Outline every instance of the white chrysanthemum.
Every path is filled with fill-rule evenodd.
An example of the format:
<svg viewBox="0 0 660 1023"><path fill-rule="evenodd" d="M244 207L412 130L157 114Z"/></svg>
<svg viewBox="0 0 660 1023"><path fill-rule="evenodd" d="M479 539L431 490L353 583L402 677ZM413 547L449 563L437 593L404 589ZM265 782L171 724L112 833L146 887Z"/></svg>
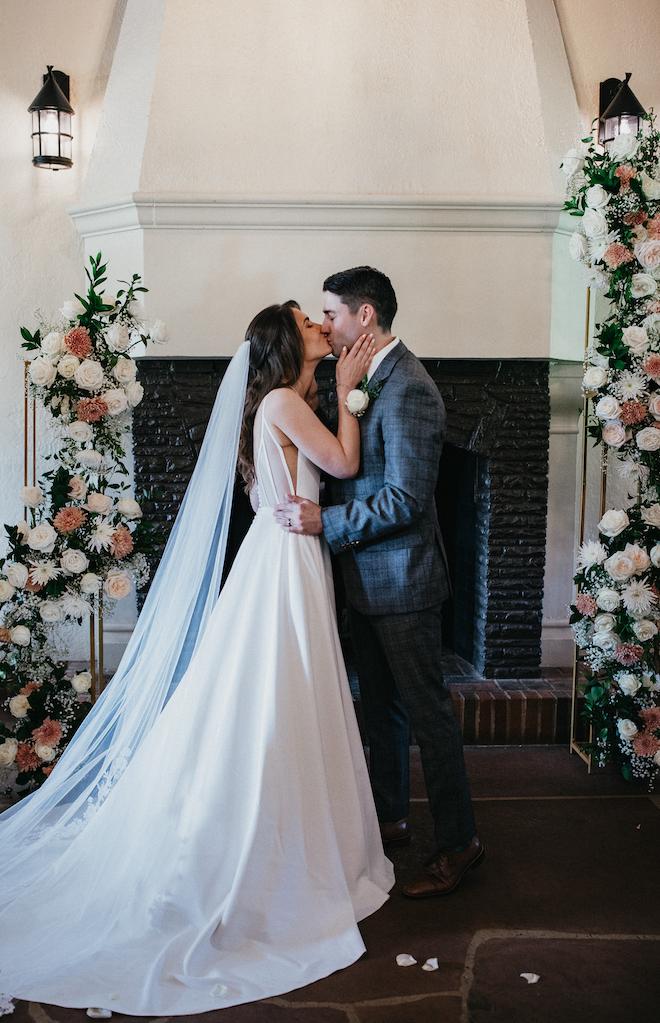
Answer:
<svg viewBox="0 0 660 1023"><path fill-rule="evenodd" d="M615 233L611 232L604 234L599 234L589 238L589 250L593 262L601 262L607 250L611 244L617 240Z"/></svg>
<svg viewBox="0 0 660 1023"><path fill-rule="evenodd" d="M578 567L584 569L597 564L601 564L607 559L608 553L603 544L597 541L586 541L580 546L578 554Z"/></svg>
<svg viewBox="0 0 660 1023"><path fill-rule="evenodd" d="M61 569L56 566L54 562L50 561L40 562L32 561L29 563L33 566L28 574L31 581L36 584L43 585L52 580L56 579L61 573Z"/></svg>
<svg viewBox="0 0 660 1023"><path fill-rule="evenodd" d="M624 371L617 378L612 387L619 398L623 401L634 400L643 397L647 392L646 382L644 376L640 373Z"/></svg>
<svg viewBox="0 0 660 1023"><path fill-rule="evenodd" d="M657 602L658 598L646 581L642 580L635 580L626 585L621 592L621 596L625 607L631 613L637 613L646 614Z"/></svg>
<svg viewBox="0 0 660 1023"><path fill-rule="evenodd" d="M83 598L74 594L67 593L60 599L60 605L64 614L69 617L74 618L80 618L89 617L92 610L90 604Z"/></svg>
<svg viewBox="0 0 660 1023"><path fill-rule="evenodd" d="M107 518L102 518L95 525L87 545L89 550L95 550L98 554L103 550L107 550L111 546L116 527L111 524Z"/></svg>
<svg viewBox="0 0 660 1023"><path fill-rule="evenodd" d="M636 481L640 479L643 481L649 473L646 466L629 458L619 459L617 468L620 478L624 480L631 480Z"/></svg>
<svg viewBox="0 0 660 1023"><path fill-rule="evenodd" d="M584 285L593 291L603 293L607 292L610 286L610 278L609 274L602 270L597 268L590 268L583 271L582 277Z"/></svg>

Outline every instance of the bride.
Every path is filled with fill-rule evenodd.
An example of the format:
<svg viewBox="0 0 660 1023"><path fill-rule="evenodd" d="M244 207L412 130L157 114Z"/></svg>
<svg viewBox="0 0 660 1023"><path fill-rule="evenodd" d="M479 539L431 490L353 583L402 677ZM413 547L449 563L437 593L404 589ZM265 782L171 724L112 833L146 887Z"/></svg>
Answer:
<svg viewBox="0 0 660 1023"><path fill-rule="evenodd" d="M351 964L365 952L357 922L381 907L393 882L392 866L384 854L337 633L327 551L319 537L294 535L276 525L272 508L290 492L317 501L320 470L350 478L359 467L359 426L341 398L361 381L374 351L367 337L338 360L339 425L336 437L321 424L306 401L317 365L331 350L320 328L289 302L256 315L220 389L195 472L137 626L117 672L43 787L0 816L0 986L9 1012L12 997L72 1007L101 1006L89 1015L187 1015L276 995L307 984ZM240 432L239 465L259 509L218 599Z"/></svg>

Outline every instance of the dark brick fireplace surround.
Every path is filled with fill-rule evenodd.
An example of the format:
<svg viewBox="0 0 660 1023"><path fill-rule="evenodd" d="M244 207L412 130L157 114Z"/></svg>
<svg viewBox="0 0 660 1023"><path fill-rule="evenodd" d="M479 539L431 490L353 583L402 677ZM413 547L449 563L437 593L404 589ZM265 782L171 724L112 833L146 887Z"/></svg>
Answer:
<svg viewBox="0 0 660 1023"><path fill-rule="evenodd" d="M454 593L444 612L445 644L487 679L540 679L541 612L546 532L548 450L550 410L547 360L429 360L423 363L440 390L447 409L447 435L436 495L442 529L448 553ZM136 490L155 486L162 494L149 509L149 516L165 531L170 529L194 465L216 392L229 360L223 358L163 359L140 359L140 378L145 390L144 402L135 410L134 437ZM249 524L251 513L242 493L237 487L230 557ZM319 393L325 406L335 401L332 361L318 367Z"/></svg>

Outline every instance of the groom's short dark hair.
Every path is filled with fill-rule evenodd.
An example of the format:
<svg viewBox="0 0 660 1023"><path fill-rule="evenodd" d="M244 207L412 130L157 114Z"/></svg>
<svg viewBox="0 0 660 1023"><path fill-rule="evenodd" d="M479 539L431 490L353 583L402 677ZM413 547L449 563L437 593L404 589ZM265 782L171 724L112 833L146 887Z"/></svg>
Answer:
<svg viewBox="0 0 660 1023"><path fill-rule="evenodd" d="M373 306L381 330L389 331L397 309L397 301L390 279L383 273L369 266L360 266L333 274L324 281L323 290L336 294L352 313L356 313L360 306L367 303Z"/></svg>

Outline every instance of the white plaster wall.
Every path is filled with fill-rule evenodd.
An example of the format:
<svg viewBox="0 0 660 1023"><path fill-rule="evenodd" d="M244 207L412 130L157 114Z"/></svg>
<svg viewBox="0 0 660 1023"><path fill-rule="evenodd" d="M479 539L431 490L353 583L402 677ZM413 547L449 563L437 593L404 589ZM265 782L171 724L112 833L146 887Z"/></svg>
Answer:
<svg viewBox="0 0 660 1023"><path fill-rule="evenodd" d="M24 515L17 491L23 482L23 363L19 326L35 327L34 311L39 308L47 318L58 310L63 300L85 287L83 243L66 211L68 205L80 198L100 115L125 0L47 0L30 0L25 3L4 4L0 46L0 106L3 128L3 170L0 194L0 523L14 523ZM47 63L70 75L73 116L73 169L53 172L32 167L31 116L26 110L40 88ZM72 655L83 657L87 639L74 629L68 635ZM38 420L39 451L41 456L48 450L44 421ZM129 619L135 615L129 598L119 613ZM37 471L42 472L48 465L39 457Z"/></svg>

